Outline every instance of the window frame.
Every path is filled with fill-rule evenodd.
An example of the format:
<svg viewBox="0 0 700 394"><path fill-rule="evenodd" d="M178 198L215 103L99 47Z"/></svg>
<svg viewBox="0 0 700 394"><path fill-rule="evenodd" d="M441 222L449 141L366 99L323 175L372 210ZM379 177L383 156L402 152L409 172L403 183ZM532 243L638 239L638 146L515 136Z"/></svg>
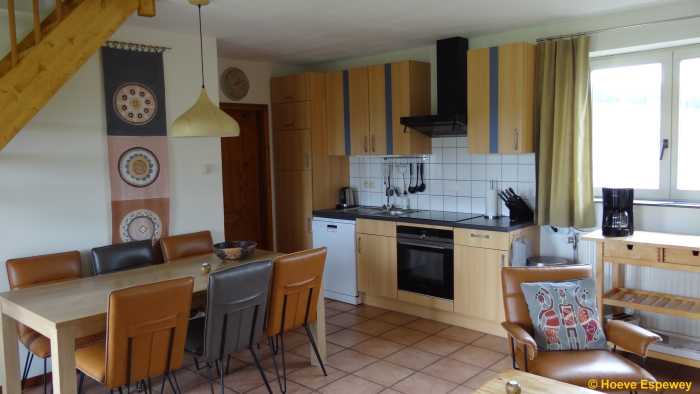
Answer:
<svg viewBox="0 0 700 394"><path fill-rule="evenodd" d="M693 45L668 49L672 54L673 67L672 108L673 112L672 121L672 133L670 151L673 157L670 178L670 199L674 201L679 201L700 202L700 191L679 190L677 186L678 162L679 155L678 151L680 138L679 133L680 113L679 109L680 77L680 65L681 61L687 59L700 58L700 45Z"/></svg>
<svg viewBox="0 0 700 394"><path fill-rule="evenodd" d="M673 64L672 50L666 49L648 51L611 55L590 58L590 72L600 69L650 64L661 63L661 103L659 145L661 147L664 139L668 139L673 149L672 128L672 98ZM635 198L649 200L670 200L672 150L668 148L659 164L659 190L641 189L635 189ZM602 196L602 188L594 187L594 194L597 198ZM700 191L696 199L700 201Z"/></svg>

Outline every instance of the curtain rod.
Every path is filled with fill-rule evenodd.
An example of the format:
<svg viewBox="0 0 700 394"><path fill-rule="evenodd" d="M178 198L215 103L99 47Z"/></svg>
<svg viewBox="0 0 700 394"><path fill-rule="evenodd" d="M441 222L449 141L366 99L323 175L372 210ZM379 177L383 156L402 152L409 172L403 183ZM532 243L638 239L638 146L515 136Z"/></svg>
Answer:
<svg viewBox="0 0 700 394"><path fill-rule="evenodd" d="M162 53L173 48L168 47L151 45L131 42L119 41L115 41L111 40L106 42L103 46L116 49L120 49L136 51Z"/></svg>
<svg viewBox="0 0 700 394"><path fill-rule="evenodd" d="M567 38L571 38L584 35L589 35L608 31L621 30L625 29L638 27L660 23L679 21L698 18L700 17L700 14L691 15L673 18L661 20L645 22L635 24L620 26L599 29L576 33L545 37L543 38L539 38L535 41L540 42L550 40Z"/></svg>

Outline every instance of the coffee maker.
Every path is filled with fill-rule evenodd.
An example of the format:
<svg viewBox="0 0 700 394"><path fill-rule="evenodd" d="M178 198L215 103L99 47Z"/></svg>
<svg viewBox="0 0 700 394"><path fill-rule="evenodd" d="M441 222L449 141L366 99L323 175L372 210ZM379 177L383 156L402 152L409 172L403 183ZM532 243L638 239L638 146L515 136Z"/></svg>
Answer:
<svg viewBox="0 0 700 394"><path fill-rule="evenodd" d="M628 188L603 188L603 213L602 232L604 236L615 237L620 237L631 236L634 232L633 208L634 198L634 189Z"/></svg>

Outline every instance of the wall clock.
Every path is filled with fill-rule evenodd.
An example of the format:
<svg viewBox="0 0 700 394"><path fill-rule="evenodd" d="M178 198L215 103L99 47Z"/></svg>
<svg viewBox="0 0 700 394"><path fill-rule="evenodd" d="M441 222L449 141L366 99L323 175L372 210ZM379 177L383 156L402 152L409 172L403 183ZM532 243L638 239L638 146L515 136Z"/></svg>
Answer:
<svg viewBox="0 0 700 394"><path fill-rule="evenodd" d="M222 73L220 81L221 89L228 98L234 101L238 101L244 98L248 93L250 88L250 84L247 76L242 70L236 67L229 67Z"/></svg>

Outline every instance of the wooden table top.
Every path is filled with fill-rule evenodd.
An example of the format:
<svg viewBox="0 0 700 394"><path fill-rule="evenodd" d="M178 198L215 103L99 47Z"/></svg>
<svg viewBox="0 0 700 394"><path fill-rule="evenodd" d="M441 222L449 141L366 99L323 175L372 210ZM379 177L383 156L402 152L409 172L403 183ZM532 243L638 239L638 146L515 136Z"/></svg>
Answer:
<svg viewBox="0 0 700 394"><path fill-rule="evenodd" d="M516 370L508 370L500 374L495 378L487 382L474 392L474 394L502 394L506 393L506 383L511 380L518 381L522 390L522 394L600 394L600 392L558 381L544 377Z"/></svg>
<svg viewBox="0 0 700 394"><path fill-rule="evenodd" d="M85 277L78 279L53 284L43 285L0 293L0 305L5 309L15 308L34 315L47 323L57 326L104 314L107 310L109 296L112 291L134 286L187 277L194 277L194 292L205 291L208 286L208 275L202 272L201 265L204 261L210 263L213 272L219 269L260 261L274 259L282 254L258 249L253 257L238 261L223 261L214 254L201 255L175 260L161 264L103 275Z"/></svg>
<svg viewBox="0 0 700 394"><path fill-rule="evenodd" d="M625 237L604 237L601 229L599 229L582 235L582 239L596 241L614 241L628 243L642 244L659 247L685 248L688 249L700 249L700 235L692 235L668 233L641 231L635 230L633 235Z"/></svg>

